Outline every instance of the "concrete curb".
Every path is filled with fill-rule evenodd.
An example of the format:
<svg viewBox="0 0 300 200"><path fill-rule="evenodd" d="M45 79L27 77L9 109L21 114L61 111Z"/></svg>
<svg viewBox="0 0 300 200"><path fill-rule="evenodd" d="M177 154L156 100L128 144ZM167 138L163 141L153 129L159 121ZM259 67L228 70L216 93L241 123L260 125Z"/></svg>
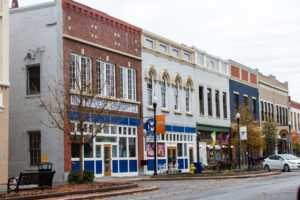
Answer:
<svg viewBox="0 0 300 200"><path fill-rule="evenodd" d="M129 183L129 185L119 186L106 187L93 189L76 191L64 192L52 193L36 195L20 196L15 197L11 197L3 198L3 200L23 200L40 199L56 197L61 197L70 195L74 195L78 194L81 195L91 193L104 192L108 192L116 190L119 190L130 189L138 187L138 184L133 183Z"/></svg>
<svg viewBox="0 0 300 200"><path fill-rule="evenodd" d="M153 178L153 177L146 179L135 180L129 181L127 182L140 182L159 181L169 181L188 180L211 180L230 179L237 179L250 178L254 178L270 176L277 175L281 174L281 172L270 172L266 173L254 174L241 175L237 175L219 176L199 176L195 177L189 176L190 177L185 176L171 177Z"/></svg>
<svg viewBox="0 0 300 200"><path fill-rule="evenodd" d="M153 191L158 189L158 187L154 186L150 187L152 188L139 189L131 191L127 191L111 193L107 194L90 195L78 197L67 198L64 200L74 200L72 199L80 200L85 199L98 198L102 198L111 197L127 195L135 193L140 193Z"/></svg>

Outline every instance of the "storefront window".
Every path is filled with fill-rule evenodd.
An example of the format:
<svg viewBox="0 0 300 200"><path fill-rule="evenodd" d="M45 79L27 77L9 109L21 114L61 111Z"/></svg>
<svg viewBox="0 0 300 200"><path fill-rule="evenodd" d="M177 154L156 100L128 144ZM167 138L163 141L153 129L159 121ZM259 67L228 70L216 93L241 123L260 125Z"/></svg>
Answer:
<svg viewBox="0 0 300 200"><path fill-rule="evenodd" d="M119 131L118 134L121 135L122 133L122 127L119 127Z"/></svg>
<svg viewBox="0 0 300 200"><path fill-rule="evenodd" d="M104 126L103 133L105 134L109 134L109 127L107 125L105 128Z"/></svg>
<svg viewBox="0 0 300 200"><path fill-rule="evenodd" d="M93 158L93 141L90 142L86 144L84 144L84 158Z"/></svg>
<svg viewBox="0 0 300 200"><path fill-rule="evenodd" d="M79 158L79 145L72 142L71 146L71 150L72 158Z"/></svg>
<svg viewBox="0 0 300 200"><path fill-rule="evenodd" d="M101 158L101 145L96 145L96 158Z"/></svg>
<svg viewBox="0 0 300 200"><path fill-rule="evenodd" d="M161 134L161 140L164 140L165 138L165 134Z"/></svg>
<svg viewBox="0 0 300 200"><path fill-rule="evenodd" d="M136 128L133 128L133 135L136 135Z"/></svg>
<svg viewBox="0 0 300 200"><path fill-rule="evenodd" d="M128 135L131 135L131 130L132 130L129 126L128 131Z"/></svg>
<svg viewBox="0 0 300 200"><path fill-rule="evenodd" d="M183 151L182 147L182 143L177 143L177 147L178 157L182 157L183 155L182 149Z"/></svg>
<svg viewBox="0 0 300 200"><path fill-rule="evenodd" d="M185 142L184 147L184 155L186 158L187 154L187 144Z"/></svg>
<svg viewBox="0 0 300 200"><path fill-rule="evenodd" d="M129 145L129 157L136 157L136 138L128 138L129 142L128 141Z"/></svg>
<svg viewBox="0 0 300 200"><path fill-rule="evenodd" d="M123 127L123 135L124 135L128 134L125 132L127 132L127 128L125 127Z"/></svg>
<svg viewBox="0 0 300 200"><path fill-rule="evenodd" d="M119 156L120 158L125 157L127 157L127 151L126 146L127 148L127 141L126 143L127 139L126 141L127 138L123 137L120 137L119 140Z"/></svg>
<svg viewBox="0 0 300 200"><path fill-rule="evenodd" d="M116 143L117 142L117 138L115 137L111 137L97 136L96 138L96 142L103 142Z"/></svg>
<svg viewBox="0 0 300 200"><path fill-rule="evenodd" d="M116 158L117 156L117 145L112 145L112 158Z"/></svg>
<svg viewBox="0 0 300 200"><path fill-rule="evenodd" d="M111 134L117 134L117 127L113 126L111 128Z"/></svg>

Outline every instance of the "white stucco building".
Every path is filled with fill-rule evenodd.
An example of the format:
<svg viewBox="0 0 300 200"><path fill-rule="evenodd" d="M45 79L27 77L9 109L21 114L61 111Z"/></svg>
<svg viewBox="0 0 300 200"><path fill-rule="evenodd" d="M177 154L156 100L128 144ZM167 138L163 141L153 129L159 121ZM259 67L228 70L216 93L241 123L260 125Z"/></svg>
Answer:
<svg viewBox="0 0 300 200"><path fill-rule="evenodd" d="M168 170L174 166L183 171L189 171L190 163L194 162L195 146L195 132L196 128L195 115L197 115L197 108L195 100L197 96L194 84L195 72L195 66L194 61L195 57L195 53L193 49L179 44L157 35L143 30L142 39L142 56L143 60L142 65L143 75L142 79L143 87L143 105L144 127L147 120L152 117L154 113L153 106L153 96L157 97L157 115L165 115L166 133L160 135L160 139L157 144L158 156L158 168L163 165L167 165ZM146 142L145 159L149 160L146 169L146 174L152 174L154 169L153 148L153 142Z"/></svg>
<svg viewBox="0 0 300 200"><path fill-rule="evenodd" d="M194 106L195 114L194 118L197 125L197 133L200 134L200 157L203 163L206 163L205 159L206 157L208 162L214 160L213 155L213 150L211 134L215 131L216 133L215 160L221 160L228 159L231 149L229 145L230 133L230 112L229 89L229 70L227 61L209 54L194 47L196 53L195 62L196 62L194 83L195 85L195 94L197 101Z"/></svg>

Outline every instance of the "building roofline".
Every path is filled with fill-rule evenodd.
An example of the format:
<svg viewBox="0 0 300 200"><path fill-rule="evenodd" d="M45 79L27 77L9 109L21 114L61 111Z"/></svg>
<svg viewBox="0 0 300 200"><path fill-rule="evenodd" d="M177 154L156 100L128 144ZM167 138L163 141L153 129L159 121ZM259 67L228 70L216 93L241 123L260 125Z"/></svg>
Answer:
<svg viewBox="0 0 300 200"><path fill-rule="evenodd" d="M36 4L31 5L17 8L10 8L9 13L12 14L24 12L37 10L45 8L52 7L56 6L56 1L50 1L48 2Z"/></svg>
<svg viewBox="0 0 300 200"><path fill-rule="evenodd" d="M196 47L197 46L193 46L190 48L192 48L198 53L204 54L209 57L211 57L218 60L223 62L228 63L228 59L224 59L218 56L217 56L210 54L207 52L203 50Z"/></svg>
<svg viewBox="0 0 300 200"><path fill-rule="evenodd" d="M236 65L240 67L253 73L257 75L258 73L259 72L255 69L253 69L244 65L233 60L229 59L228 62L229 63L235 64Z"/></svg>
<svg viewBox="0 0 300 200"><path fill-rule="evenodd" d="M99 19L104 22L117 26L121 27L128 31L140 33L141 35L142 29L138 27L121 20L117 18L111 16L103 12L89 7L80 3L76 2L72 0L62 0L62 7L72 9L84 15L97 19Z"/></svg>
<svg viewBox="0 0 300 200"><path fill-rule="evenodd" d="M293 108L300 109L300 103L292 100L290 100L290 106Z"/></svg>

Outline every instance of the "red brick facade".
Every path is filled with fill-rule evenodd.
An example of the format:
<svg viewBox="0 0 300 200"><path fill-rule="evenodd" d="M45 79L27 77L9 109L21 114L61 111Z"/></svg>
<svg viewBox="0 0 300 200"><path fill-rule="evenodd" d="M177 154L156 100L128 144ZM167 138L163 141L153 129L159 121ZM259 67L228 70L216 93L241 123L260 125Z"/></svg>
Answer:
<svg viewBox="0 0 300 200"><path fill-rule="evenodd" d="M246 70L242 70L242 80L246 81L247 83L249 78L248 75L249 77L249 75L247 71Z"/></svg>
<svg viewBox="0 0 300 200"><path fill-rule="evenodd" d="M253 84L257 85L257 75L250 73L250 82Z"/></svg>
<svg viewBox="0 0 300 200"><path fill-rule="evenodd" d="M96 60L99 60L111 63L115 65L116 98L120 98L120 73L119 68L120 66L129 67L136 70L136 101L139 102L138 107L138 113L122 113L122 117L127 117L141 119L143 115L142 110L142 69L140 55L141 57L141 29L119 20L99 11L87 7L69 0L63 0L63 32L64 36L63 43L63 55L64 77L67 89L69 88L70 72L70 54L73 53L91 58L92 62L92 80L96 80ZM138 127L138 137L137 135L139 168L141 168L140 161L144 157L143 152L143 132L142 119L141 123ZM69 139L65 136L65 155L64 159L65 167L64 166L65 172L69 172L71 169L71 155ZM95 88L95 82L93 82L93 87Z"/></svg>
<svg viewBox="0 0 300 200"><path fill-rule="evenodd" d="M231 66L231 76L232 76L239 79L240 77L240 69L234 66Z"/></svg>

